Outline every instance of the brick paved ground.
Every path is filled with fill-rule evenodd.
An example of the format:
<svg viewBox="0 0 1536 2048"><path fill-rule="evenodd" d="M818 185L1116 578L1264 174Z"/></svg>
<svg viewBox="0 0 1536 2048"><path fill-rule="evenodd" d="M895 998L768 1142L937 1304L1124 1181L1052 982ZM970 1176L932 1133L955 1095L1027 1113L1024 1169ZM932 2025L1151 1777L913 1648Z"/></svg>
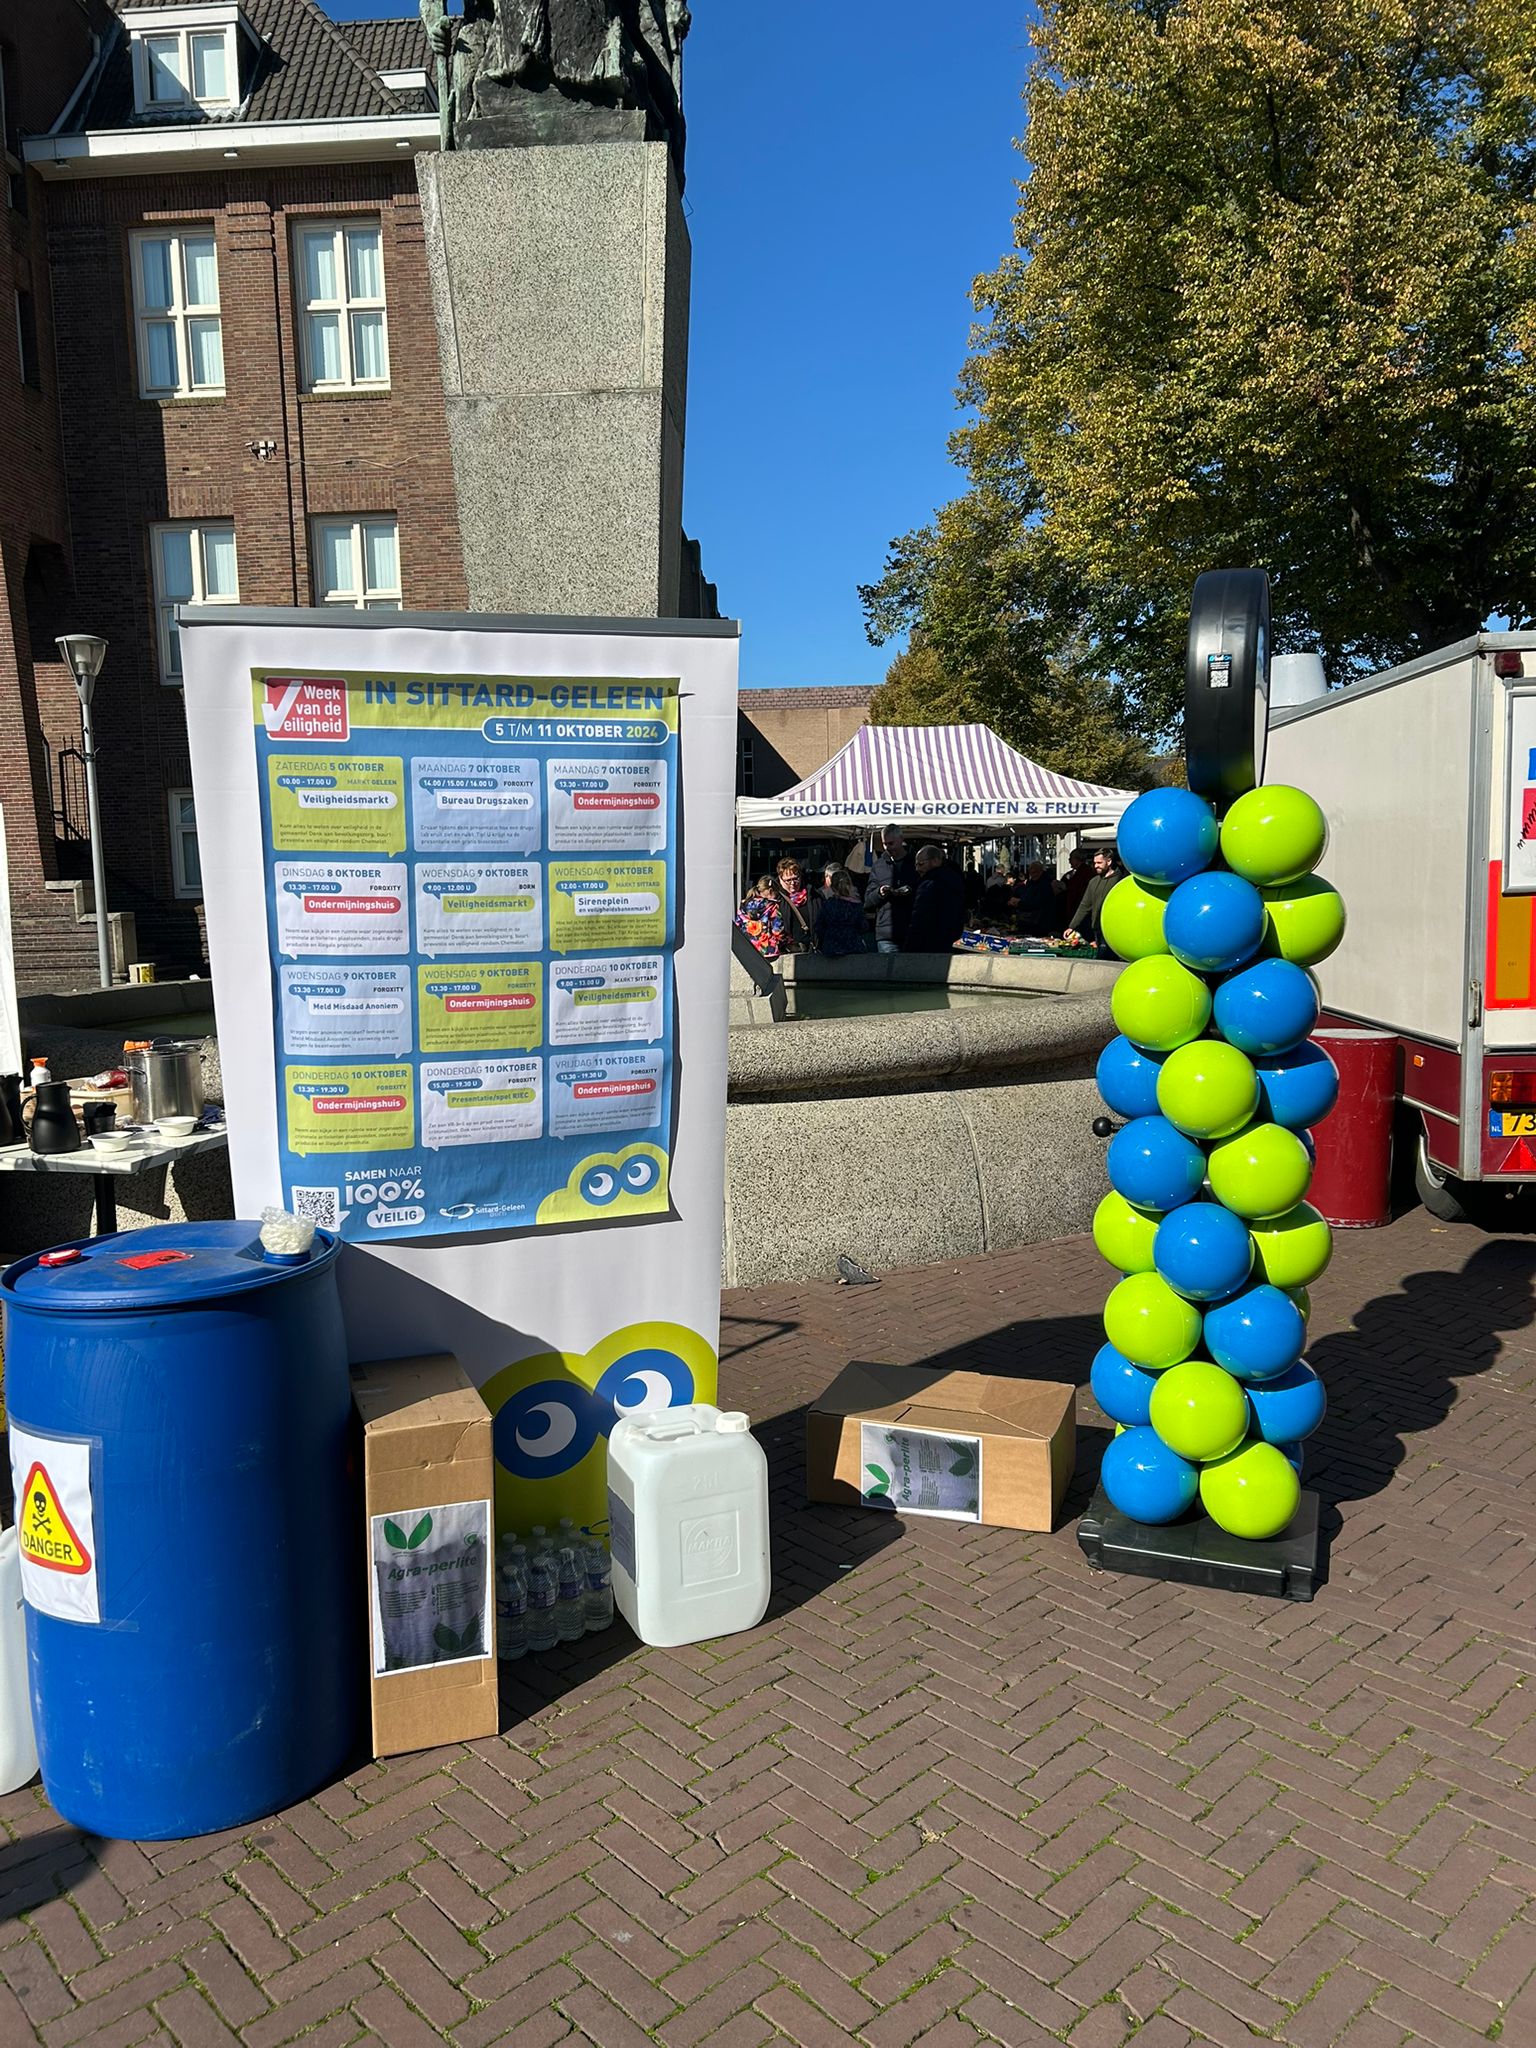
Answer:
<svg viewBox="0 0 1536 2048"><path fill-rule="evenodd" d="M1528 1489L1536 1475L1536 1243L1436 1226L1420 1211L1385 1232L1348 1238L1316 1297L1313 1351L1334 1403L1311 1475L1331 1505L1332 1580L1311 1607L1261 1602L1088 1573L1067 1525L1050 1538L917 1525L802 1505L799 1404L850 1355L1081 1376L1105 1273L1083 1241L890 1278L877 1290L766 1290L727 1299L725 1392L758 1415L775 1467L778 1598L762 1630L709 1648L647 1653L616 1631L589 1656L516 1667L502 1739L364 1768L297 1809L226 1838L144 1848L80 1838L26 1791L0 1804L0 2043L343 2048L349 2042L712 2044L1071 2042L1075 2048L1281 2041L1305 2048L1536 2042L1536 1539ZM1092 1471L1103 1437L1087 1411L1082 1469Z"/></svg>

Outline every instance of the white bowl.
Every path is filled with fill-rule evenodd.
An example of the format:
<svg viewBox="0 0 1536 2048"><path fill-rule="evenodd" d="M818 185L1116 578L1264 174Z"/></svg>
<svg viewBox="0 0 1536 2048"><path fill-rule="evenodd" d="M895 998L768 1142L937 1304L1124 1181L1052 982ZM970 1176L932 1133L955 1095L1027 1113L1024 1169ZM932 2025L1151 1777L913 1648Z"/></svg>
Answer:
<svg viewBox="0 0 1536 2048"><path fill-rule="evenodd" d="M92 1134L91 1142L94 1147L105 1152L116 1152L125 1151L138 1142L138 1133L131 1131L109 1129Z"/></svg>
<svg viewBox="0 0 1536 2048"><path fill-rule="evenodd" d="M197 1128L198 1120L196 1116L183 1115L179 1116L163 1116L155 1120L162 1135L173 1139L191 1136Z"/></svg>

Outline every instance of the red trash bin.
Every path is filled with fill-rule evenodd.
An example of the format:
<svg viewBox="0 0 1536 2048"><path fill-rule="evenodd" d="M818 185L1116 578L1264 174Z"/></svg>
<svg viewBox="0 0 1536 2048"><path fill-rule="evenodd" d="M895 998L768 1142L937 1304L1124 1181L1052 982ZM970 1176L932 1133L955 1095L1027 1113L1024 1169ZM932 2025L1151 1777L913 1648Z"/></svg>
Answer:
<svg viewBox="0 0 1536 2048"><path fill-rule="evenodd" d="M1397 1092L1398 1040L1393 1034L1364 1028L1319 1028L1312 1040L1333 1059L1340 1076L1339 1101L1333 1112L1311 1133L1318 1152L1308 1199L1335 1227L1379 1227L1389 1222L1393 1119Z"/></svg>

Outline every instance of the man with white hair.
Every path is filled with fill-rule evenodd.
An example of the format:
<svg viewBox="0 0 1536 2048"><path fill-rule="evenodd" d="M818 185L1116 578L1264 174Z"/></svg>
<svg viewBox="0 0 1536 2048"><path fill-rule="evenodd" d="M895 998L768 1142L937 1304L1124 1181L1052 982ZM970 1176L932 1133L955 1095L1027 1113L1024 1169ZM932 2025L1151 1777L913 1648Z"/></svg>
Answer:
<svg viewBox="0 0 1536 2048"><path fill-rule="evenodd" d="M896 953L902 950L917 881L914 859L907 851L902 826L893 823L883 829L865 888L865 907L874 912L877 949L880 953Z"/></svg>

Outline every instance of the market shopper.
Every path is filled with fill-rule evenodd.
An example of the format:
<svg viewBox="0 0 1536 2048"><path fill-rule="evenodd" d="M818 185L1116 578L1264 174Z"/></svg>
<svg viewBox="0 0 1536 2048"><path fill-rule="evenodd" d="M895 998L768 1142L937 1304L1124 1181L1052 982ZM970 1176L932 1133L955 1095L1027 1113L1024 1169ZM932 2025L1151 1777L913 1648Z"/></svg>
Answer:
<svg viewBox="0 0 1536 2048"><path fill-rule="evenodd" d="M1123 874L1114 846L1099 847L1094 853L1092 877L1083 892L1073 921L1064 934L1069 943L1086 946L1098 947L1103 943L1100 917L1104 900Z"/></svg>
<svg viewBox="0 0 1536 2048"><path fill-rule="evenodd" d="M947 860L941 847L931 844L919 850L914 864L918 880L911 913L901 950L905 952L950 952L967 925L964 876Z"/></svg>
<svg viewBox="0 0 1536 2048"><path fill-rule="evenodd" d="M758 879L742 901L734 920L757 952L769 961L779 958L783 937L783 920L774 887L773 877L765 875Z"/></svg>
<svg viewBox="0 0 1536 2048"><path fill-rule="evenodd" d="M835 865L827 870L827 885L816 908L815 936L817 949L823 956L832 958L849 957L867 952L866 921L863 900L853 879L845 868Z"/></svg>
<svg viewBox="0 0 1536 2048"><path fill-rule="evenodd" d="M865 895L866 908L874 913L874 928L877 950L883 954L901 952L912 909L913 896L918 880L914 858L906 849L904 834L899 824L883 828L877 853L871 865Z"/></svg>
<svg viewBox="0 0 1536 2048"><path fill-rule="evenodd" d="M781 953L791 955L814 950L814 922L815 906L805 880L800 861L796 856L784 855L777 864L773 893L780 912L782 927Z"/></svg>
<svg viewBox="0 0 1536 2048"><path fill-rule="evenodd" d="M1081 846L1073 849L1069 855L1068 873L1058 885L1060 891L1058 913L1063 931L1074 929L1081 898L1094 878L1094 861L1091 849Z"/></svg>
<svg viewBox="0 0 1536 2048"><path fill-rule="evenodd" d="M1055 885L1041 862L1031 862L1024 879L1014 892L1012 907L1017 929L1021 934L1038 937L1046 936L1055 929L1058 906Z"/></svg>

